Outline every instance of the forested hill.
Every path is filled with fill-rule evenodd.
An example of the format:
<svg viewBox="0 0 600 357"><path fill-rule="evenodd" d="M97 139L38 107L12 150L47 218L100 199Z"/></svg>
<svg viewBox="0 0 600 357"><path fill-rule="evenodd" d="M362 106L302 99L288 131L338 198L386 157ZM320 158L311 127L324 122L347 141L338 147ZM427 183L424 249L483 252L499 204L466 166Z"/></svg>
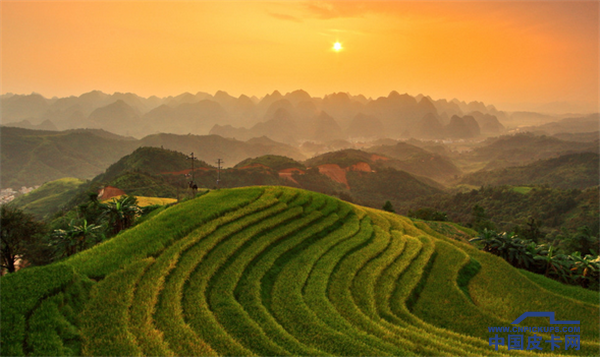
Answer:
<svg viewBox="0 0 600 357"><path fill-rule="evenodd" d="M124 137L98 130L42 131L8 127L2 127L0 132L1 172L0 180L2 188L40 185L46 182L66 177L74 177L82 179L91 179L100 174L112 164L142 146L160 147L189 154L194 152L198 159L212 164L220 157L229 167L247 158L270 154L283 155L297 159L305 159L304 155L297 149L285 144L275 142L267 139L263 140L258 139L245 142L213 135L206 136L163 134L151 135L140 140Z"/></svg>
<svg viewBox="0 0 600 357"><path fill-rule="evenodd" d="M528 164L541 159L555 158L562 155L566 155L575 153L590 152L598 154L600 150L600 145L598 141L586 142L565 141L554 137L542 136L538 136L527 133L487 139L476 148L470 152L461 155L460 159L472 162L478 162L485 165L484 169L488 170L513 166L520 166Z"/></svg>
<svg viewBox="0 0 600 357"><path fill-rule="evenodd" d="M460 179L459 183L480 186L488 186L511 185L515 186L532 185L547 185L551 187L566 189L583 189L599 185L600 181L600 158L597 153L587 152L567 155L565 155L555 158L537 161L528 165L515 167L511 167L487 171L483 170L470 174L466 175Z"/></svg>
<svg viewBox="0 0 600 357"><path fill-rule="evenodd" d="M600 224L600 204L599 199L600 195L598 186L582 190L573 189L567 190L545 187L486 186L466 192L451 194L444 194L414 199L401 211L408 214L408 210L417 211L418 209L429 208L446 213L449 220L468 226L474 223L474 207L479 206L483 209L488 220L492 222L498 231L513 231L517 226L526 227L528 222L533 218L543 234L551 236L560 233L563 228L573 232L585 226L591 230L591 235L597 237Z"/></svg>

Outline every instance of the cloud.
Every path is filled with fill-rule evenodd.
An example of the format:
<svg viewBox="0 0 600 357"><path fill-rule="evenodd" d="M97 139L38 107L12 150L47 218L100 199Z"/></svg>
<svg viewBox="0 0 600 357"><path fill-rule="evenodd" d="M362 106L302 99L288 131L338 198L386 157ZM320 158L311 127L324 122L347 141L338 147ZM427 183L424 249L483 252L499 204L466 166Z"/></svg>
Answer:
<svg viewBox="0 0 600 357"><path fill-rule="evenodd" d="M300 19L294 16L290 15L275 13L273 13L269 12L268 14L273 17L277 19L288 21L290 21L298 23L302 23L303 21Z"/></svg>

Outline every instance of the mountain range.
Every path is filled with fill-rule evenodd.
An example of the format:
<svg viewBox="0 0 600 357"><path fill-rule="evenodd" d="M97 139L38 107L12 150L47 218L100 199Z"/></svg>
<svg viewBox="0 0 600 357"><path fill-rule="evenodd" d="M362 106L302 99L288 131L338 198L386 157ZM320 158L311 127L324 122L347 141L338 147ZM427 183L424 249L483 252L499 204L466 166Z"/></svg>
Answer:
<svg viewBox="0 0 600 357"><path fill-rule="evenodd" d="M254 137L266 136L274 140L299 143L310 141L321 143L336 140L364 141L387 137L394 138L434 138L467 139L484 135L496 135L503 132L505 128L500 122L507 114L478 102L467 103L456 100L448 101L444 99L436 100L420 95L415 97L393 91L388 96L374 99L359 95L354 96L346 93L335 93L322 97L312 97L306 91L298 90L283 95L276 91L259 99L242 95L236 98L221 90L213 95L201 92L196 94L184 93L175 97L154 97L144 98L132 93L115 93L111 95L96 91L83 94L78 97L54 98L48 99L38 94L22 95L2 95L1 100L3 111L3 125L32 129L51 130L64 130L80 128L101 129L121 135L139 138L156 133L187 134L205 135L209 133L244 140Z"/></svg>
<svg viewBox="0 0 600 357"><path fill-rule="evenodd" d="M194 135L158 134L137 139L117 135L98 129L51 131L30 130L3 126L0 132L1 146L1 188L41 185L45 182L67 177L75 177L83 179L90 179L101 173L110 165L141 146L161 147L189 154L193 153L201 160L212 163L221 158L227 165L232 166L247 158L270 154L282 155L301 160L306 158L298 149L266 138L255 138L244 142L213 135Z"/></svg>

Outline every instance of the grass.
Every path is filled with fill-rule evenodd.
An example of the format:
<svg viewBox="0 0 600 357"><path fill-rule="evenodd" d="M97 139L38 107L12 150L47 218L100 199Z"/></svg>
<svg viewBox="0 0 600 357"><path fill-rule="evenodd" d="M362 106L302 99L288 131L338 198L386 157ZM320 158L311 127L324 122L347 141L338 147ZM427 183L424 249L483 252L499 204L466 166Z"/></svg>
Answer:
<svg viewBox="0 0 600 357"><path fill-rule="evenodd" d="M459 238L473 233L459 226L443 224L433 226L390 213L359 207L321 194L289 188L257 187L245 189L219 190L161 210L137 226L96 247L53 265L25 269L1 278L2 326L1 355L211 355L277 356L292 355L326 356L387 355L463 356L472 355L533 355L532 351L509 351L505 346L496 351L489 346L487 326L506 326L525 311L555 311L557 318L581 320L581 351L569 350L569 354L596 355L598 351L598 294L571 287L513 268L499 258L477 250ZM526 326L546 325L541 319L531 319Z"/></svg>
<svg viewBox="0 0 600 357"><path fill-rule="evenodd" d="M96 285L86 309L82 315L81 333L84 339L82 350L82 355L113 356L118 355L139 356L143 353L136 343L134 335L129 330L129 311L133 298L133 294L137 281L154 259L150 258L141 260L111 274Z"/></svg>
<svg viewBox="0 0 600 357"><path fill-rule="evenodd" d="M514 186L516 187L512 187L512 189L513 191L518 193L525 194L529 193L533 188L532 187L520 186Z"/></svg>
<svg viewBox="0 0 600 357"><path fill-rule="evenodd" d="M543 275L537 274L524 270L519 270L520 273L544 289L556 294L593 305L599 305L600 303L598 292L590 290L577 286L572 286L563 284L552 279L547 278Z"/></svg>
<svg viewBox="0 0 600 357"><path fill-rule="evenodd" d="M137 200L137 205L140 207L144 207L156 205L160 205L161 206L171 204L177 202L177 199L172 198L152 197L138 196L134 196ZM116 196L109 199L110 200L117 200L122 196Z"/></svg>
<svg viewBox="0 0 600 357"><path fill-rule="evenodd" d="M72 198L77 194L78 190L86 181L75 178L63 178L54 181L46 182L38 188L27 194L16 198L11 202L25 211L33 215L38 219L43 219L56 212Z"/></svg>

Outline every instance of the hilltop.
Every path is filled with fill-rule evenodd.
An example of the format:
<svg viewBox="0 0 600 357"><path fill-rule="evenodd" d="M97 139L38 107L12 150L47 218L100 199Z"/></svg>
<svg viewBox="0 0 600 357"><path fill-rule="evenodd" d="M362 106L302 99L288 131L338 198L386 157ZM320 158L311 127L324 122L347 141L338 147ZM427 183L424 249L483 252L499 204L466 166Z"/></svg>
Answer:
<svg viewBox="0 0 600 357"><path fill-rule="evenodd" d="M473 219L473 207L478 206L483 208L487 217L494 223L499 231L514 231L517 226L526 227L532 218L536 221L536 225L541 229L542 235L552 241L557 234L564 233L564 229L574 232L585 226L589 227L591 236L597 236L600 225L600 217L599 190L598 186L588 188L584 190L552 188L541 186L484 186L463 192L438 194L433 196L416 198L403 207L399 212L407 213L411 209L430 208L447 214L449 220L465 225L472 223Z"/></svg>
<svg viewBox="0 0 600 357"><path fill-rule="evenodd" d="M258 187L238 189L217 190L166 209L144 222L95 247L50 265L25 269L1 278L2 329L1 355L226 355L339 355L346 356L369 355L536 355L530 351L509 351L505 344L496 351L489 343L489 326L508 326L525 311L554 311L558 319L580 320L581 349L567 351L576 355L596 355L599 341L597 293L571 287L514 268L500 258L440 234L419 221L354 205L320 194L290 188ZM521 326L537 326L548 321L535 319L524 321ZM551 334L537 332L546 341Z"/></svg>
<svg viewBox="0 0 600 357"><path fill-rule="evenodd" d="M386 161L387 164L400 170L403 170L415 175L424 176L441 182L445 182L454 178L462 174L462 172L448 156L442 155L416 146L405 142L400 142L394 145L386 145L374 146L367 149L368 152L381 154L396 160Z"/></svg>
<svg viewBox="0 0 600 357"><path fill-rule="evenodd" d="M379 155L357 150L345 150L322 155L303 162L279 155L266 155L244 160L233 167L220 170L220 188L230 188L263 185L275 185L296 187L336 196L352 202L379 208L388 200L398 207L413 199L443 192L444 187L431 179L412 175L407 172L395 169L392 164L395 160ZM91 192L96 192L101 186L111 186L119 188L129 195L149 197L180 198L190 194L189 183L192 179L199 188L216 188L217 168L199 160L195 160L193 175L191 171L191 162L188 156L176 151L154 147L140 147L130 154L124 156L87 184L80 186L75 195L65 196L70 198L59 204L69 209L87 201ZM43 192L35 194L39 196L44 196ZM42 215L47 216L49 211Z"/></svg>
<svg viewBox="0 0 600 357"><path fill-rule="evenodd" d="M600 145L598 140L591 142L578 142L561 140L555 137L550 137L543 135L539 136L528 133L523 134L509 135L493 138L489 138L471 151L462 155L459 159L482 165L484 165L483 169L488 170L513 166L522 166L533 162L537 160L554 158L563 155L585 152L592 152L598 154L600 150Z"/></svg>
<svg viewBox="0 0 600 357"><path fill-rule="evenodd" d="M143 172L154 175L180 173L184 171L191 171L191 159L185 154L173 150L163 149L155 147L140 147L130 154L123 157L118 161L107 168L105 172L93 179L96 181L110 181L126 171L134 171ZM194 169L208 169L213 167L204 162L194 158Z"/></svg>
<svg viewBox="0 0 600 357"><path fill-rule="evenodd" d="M98 135L99 131L64 131L60 132L31 130L17 128L3 127L0 132L1 158L1 167L0 179L2 188L40 185L46 182L67 177L74 177L82 179L90 179L97 175L110 165L136 148L137 142L116 136L108 137L104 135Z"/></svg>
<svg viewBox="0 0 600 357"><path fill-rule="evenodd" d="M86 186L86 182L82 180L74 178L64 178L52 181L44 184L40 187L25 195L18 197L10 203L19 207L27 213L29 213L39 220L46 218L65 207L65 205L79 193L82 187Z"/></svg>
<svg viewBox="0 0 600 357"><path fill-rule="evenodd" d="M76 177L82 179L91 179L100 174L112 164L140 147L153 147L169 149L189 154L193 151L198 159L212 164L219 158L223 159L230 167L247 158L271 154L282 155L301 160L305 159L304 155L296 148L264 138L255 139L244 142L213 135L204 136L190 135L158 134L148 136L140 140L96 130L42 131L8 127L2 127L0 141L1 163L2 169L0 177L2 188L40 185L46 182L66 177Z"/></svg>
<svg viewBox="0 0 600 357"><path fill-rule="evenodd" d="M588 152L560 156L556 158L537 161L528 165L498 169L487 171L484 170L466 175L460 179L459 183L480 186L488 186L511 185L515 186L532 185L547 185L551 187L566 189L584 189L589 187L598 186L600 182L600 156L596 153Z"/></svg>

